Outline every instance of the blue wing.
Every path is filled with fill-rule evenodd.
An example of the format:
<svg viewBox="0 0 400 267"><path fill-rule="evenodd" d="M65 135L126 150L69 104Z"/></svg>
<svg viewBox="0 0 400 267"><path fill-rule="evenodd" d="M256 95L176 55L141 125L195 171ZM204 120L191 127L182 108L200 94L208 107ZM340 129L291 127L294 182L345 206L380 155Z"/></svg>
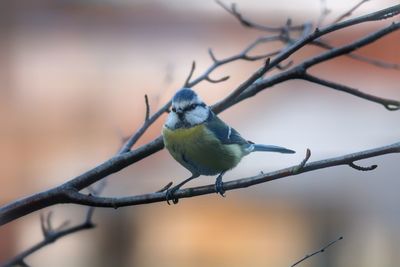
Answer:
<svg viewBox="0 0 400 267"><path fill-rule="evenodd" d="M250 145L251 143L242 138L238 132L234 129L226 124L220 119L212 112L210 112L210 115L206 122L206 126L208 130L212 132L223 144L237 144L245 147Z"/></svg>

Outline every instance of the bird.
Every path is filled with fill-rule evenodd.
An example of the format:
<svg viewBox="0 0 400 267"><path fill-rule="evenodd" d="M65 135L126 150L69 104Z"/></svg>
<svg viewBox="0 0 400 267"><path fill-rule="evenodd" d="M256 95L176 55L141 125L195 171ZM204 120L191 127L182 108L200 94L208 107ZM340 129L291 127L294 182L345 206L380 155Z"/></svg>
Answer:
<svg viewBox="0 0 400 267"><path fill-rule="evenodd" d="M176 204L179 200L174 197L174 193L189 181L202 175L209 176L218 175L215 181L215 192L225 197L222 178L225 173L237 166L243 157L253 152L263 151L264 152L295 153L295 151L280 146L256 144L243 138L235 129L228 125L223 121L212 111L211 107L206 105L192 88L182 88L176 92L172 99L171 108L162 129L162 133L164 144L166 148L174 159L191 172L191 176L175 186L167 190L166 195L167 203L171 200Z"/></svg>

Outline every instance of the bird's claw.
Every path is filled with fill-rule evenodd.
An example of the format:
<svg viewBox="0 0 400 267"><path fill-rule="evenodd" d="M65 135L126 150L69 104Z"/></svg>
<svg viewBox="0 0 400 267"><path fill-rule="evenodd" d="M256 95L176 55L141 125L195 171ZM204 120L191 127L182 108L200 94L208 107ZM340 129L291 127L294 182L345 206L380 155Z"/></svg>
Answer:
<svg viewBox="0 0 400 267"><path fill-rule="evenodd" d="M226 192L223 186L222 176L218 176L215 183L215 189L216 193L222 195L220 196L225 197L225 192Z"/></svg>
<svg viewBox="0 0 400 267"><path fill-rule="evenodd" d="M177 204L179 201L179 199L174 196L174 194L177 190L179 188L170 188L172 189L167 189L166 194L166 200L168 205L171 205L170 201L172 201L173 204Z"/></svg>

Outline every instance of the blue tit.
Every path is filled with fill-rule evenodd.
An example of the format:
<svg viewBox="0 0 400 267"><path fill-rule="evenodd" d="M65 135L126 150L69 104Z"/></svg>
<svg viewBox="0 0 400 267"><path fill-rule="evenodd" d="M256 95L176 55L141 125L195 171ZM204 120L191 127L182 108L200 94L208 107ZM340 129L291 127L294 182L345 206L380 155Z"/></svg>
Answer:
<svg viewBox="0 0 400 267"><path fill-rule="evenodd" d="M167 191L167 202L173 197L173 193L189 181L202 175L218 175L216 179L215 186L216 192L224 196L224 192L222 178L225 172L235 167L241 160L245 156L253 152L260 151L287 153L295 153L295 151L278 146L254 144L253 142L245 140L237 131L222 121L200 98L194 91L189 88L183 88L176 93L172 100L172 107L170 112L163 127L162 134L165 146L173 158L192 173L190 177Z"/></svg>

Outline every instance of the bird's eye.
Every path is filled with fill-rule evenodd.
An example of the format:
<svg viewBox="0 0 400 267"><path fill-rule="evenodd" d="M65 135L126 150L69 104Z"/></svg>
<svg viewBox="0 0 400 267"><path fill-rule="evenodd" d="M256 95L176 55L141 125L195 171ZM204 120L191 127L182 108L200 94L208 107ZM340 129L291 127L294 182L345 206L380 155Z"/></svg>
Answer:
<svg viewBox="0 0 400 267"><path fill-rule="evenodd" d="M190 110L194 109L196 106L196 104L191 104L189 107Z"/></svg>
<svg viewBox="0 0 400 267"><path fill-rule="evenodd" d="M175 112L176 112L176 108L174 107L172 107L172 111Z"/></svg>

